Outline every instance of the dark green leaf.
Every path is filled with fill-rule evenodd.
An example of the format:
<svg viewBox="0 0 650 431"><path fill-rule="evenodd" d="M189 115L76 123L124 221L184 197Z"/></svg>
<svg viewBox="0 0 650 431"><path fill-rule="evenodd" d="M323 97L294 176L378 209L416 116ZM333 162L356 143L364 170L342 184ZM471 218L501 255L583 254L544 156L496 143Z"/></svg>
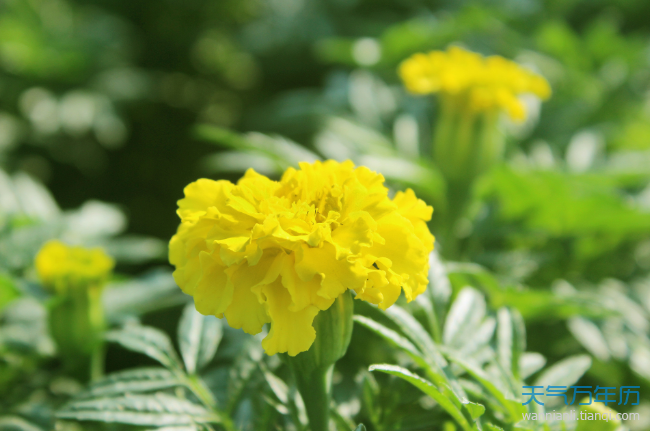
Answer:
<svg viewBox="0 0 650 431"><path fill-rule="evenodd" d="M190 425L197 423L216 423L220 422L218 417L201 406L187 400L160 393L152 395L128 395L117 398L102 398L90 400L74 401L68 404L56 414L58 418L85 421L96 421L112 423L119 423L143 426L157 426Z"/></svg>
<svg viewBox="0 0 650 431"><path fill-rule="evenodd" d="M122 395L128 393L149 392L184 385L184 380L178 377L170 371L164 368L141 368L114 373L99 381L92 383L87 390L78 396L80 398L95 398Z"/></svg>
<svg viewBox="0 0 650 431"><path fill-rule="evenodd" d="M182 366L178 357L168 336L163 332L155 328L136 325L129 325L120 330L111 331L106 334L106 339L120 344L127 349L144 354L156 360L168 368L176 369L180 369Z"/></svg>

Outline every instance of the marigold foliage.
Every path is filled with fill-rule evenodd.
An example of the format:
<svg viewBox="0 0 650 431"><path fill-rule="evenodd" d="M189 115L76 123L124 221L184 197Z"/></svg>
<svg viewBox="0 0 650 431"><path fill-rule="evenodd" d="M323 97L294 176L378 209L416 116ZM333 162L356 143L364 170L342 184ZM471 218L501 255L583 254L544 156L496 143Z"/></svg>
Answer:
<svg viewBox="0 0 650 431"><path fill-rule="evenodd" d="M114 261L100 248L86 248L79 246L70 246L58 240L52 240L45 243L36 256L35 261L36 270L43 285L59 292L80 286L98 285L104 282L114 267Z"/></svg>
<svg viewBox="0 0 650 431"><path fill-rule="evenodd" d="M198 180L185 187L185 198L178 201L181 224L170 242L170 262L176 267L174 278L184 292L194 297L196 309L202 314L226 317L230 325L251 334L260 333L265 323L271 323L269 332L262 344L268 354L287 352L292 356L309 349L316 335L311 323L318 312L329 308L338 296L350 289L356 291L356 297L378 305L384 309L395 303L402 290L409 301L424 291L427 285L428 255L433 248L434 239L425 222L430 220L433 209L417 198L412 190L399 192L390 200L383 176L349 162L300 163L300 169L289 168L279 181L274 181L249 169L236 185L228 181Z"/></svg>
<svg viewBox="0 0 650 431"><path fill-rule="evenodd" d="M477 112L499 109L505 110L513 120L522 120L526 117L525 106L516 96L527 93L533 94L542 99L547 99L551 93L549 84L543 77L523 68L516 63L499 56L485 56L454 46L445 51L433 51L427 54L417 53L400 64L399 73L405 85L410 92L417 94L428 94L439 93L466 98L468 107Z"/></svg>

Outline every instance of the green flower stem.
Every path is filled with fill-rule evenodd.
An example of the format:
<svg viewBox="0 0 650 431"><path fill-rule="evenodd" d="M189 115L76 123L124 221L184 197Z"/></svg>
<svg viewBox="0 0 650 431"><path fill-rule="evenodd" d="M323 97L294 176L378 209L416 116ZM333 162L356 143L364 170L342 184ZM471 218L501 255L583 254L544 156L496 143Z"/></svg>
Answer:
<svg viewBox="0 0 650 431"><path fill-rule="evenodd" d="M105 320L101 300L102 286L96 285L81 286L70 286L63 292L57 294L50 303L49 322L50 332L55 342L65 369L67 373L83 381L99 379L104 373L104 353L103 332L105 328Z"/></svg>
<svg viewBox="0 0 650 431"><path fill-rule="evenodd" d="M292 371L295 378L297 388L304 402L308 417L311 431L325 431L329 430L332 375L335 363L345 355L351 339L353 324L353 313L354 305L351 293L347 291L335 300L331 307L318 313L314 320L313 325L316 332L316 338L309 350L292 357L286 354L282 356Z"/></svg>
<svg viewBox="0 0 650 431"><path fill-rule="evenodd" d="M308 417L311 431L325 431L329 430L331 394L331 383L334 366L333 365L327 368L314 370L311 374L296 373L296 384L304 402Z"/></svg>
<svg viewBox="0 0 650 431"><path fill-rule="evenodd" d="M440 114L437 120L433 140L433 153L434 161L444 176L447 184L445 205L439 206L435 232L444 256L450 259L460 259L462 252L455 230L458 221L465 213L471 198L472 189L476 179L503 158L504 137L499 127L499 113L496 109L477 113L469 109L467 97L463 95L442 95L440 97Z"/></svg>

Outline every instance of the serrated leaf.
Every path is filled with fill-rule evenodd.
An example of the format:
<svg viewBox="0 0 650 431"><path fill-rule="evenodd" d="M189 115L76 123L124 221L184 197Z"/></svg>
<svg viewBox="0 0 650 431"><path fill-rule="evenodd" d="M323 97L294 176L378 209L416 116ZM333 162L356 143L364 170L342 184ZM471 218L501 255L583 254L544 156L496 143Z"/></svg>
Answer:
<svg viewBox="0 0 650 431"><path fill-rule="evenodd" d="M469 431L471 427L469 423L461 411L454 402L441 392L430 382L412 373L408 370L398 366L383 364L370 365L369 371L379 371L396 376L410 383L435 400L440 406L443 409L453 417L462 428Z"/></svg>
<svg viewBox="0 0 650 431"><path fill-rule="evenodd" d="M261 359L263 354L261 346L257 343L250 343L249 345L245 345L242 352L231 367L228 382L228 403L226 411L231 415L239 403L248 384L255 374L255 371L259 370L258 363Z"/></svg>
<svg viewBox="0 0 650 431"><path fill-rule="evenodd" d="M428 358L421 352L407 339L403 337L396 332L373 320L364 316L355 315L354 320L377 334L389 342L393 346L400 348L406 352L416 364L423 368L429 378L442 388L445 395L450 397L455 402L457 406L461 406L461 399L465 398L464 392L449 370L447 371L447 364L444 358ZM440 361L438 366L436 360Z"/></svg>
<svg viewBox="0 0 650 431"><path fill-rule="evenodd" d="M423 355L410 341L396 332L373 320L364 316L356 315L354 317L355 321L383 338L395 347L397 347L405 351L416 363L424 368L428 368L428 364Z"/></svg>
<svg viewBox="0 0 650 431"><path fill-rule="evenodd" d="M170 371L164 368L140 368L138 369L128 370L111 374L105 378L90 385L86 391L77 396L77 398L97 398L122 395L128 393L132 393L149 392L179 386L186 385L183 380Z"/></svg>
<svg viewBox="0 0 650 431"><path fill-rule="evenodd" d="M522 380L526 379L533 374L543 368L546 363L546 360L543 355L533 352L526 352L520 357L519 362L519 366Z"/></svg>
<svg viewBox="0 0 650 431"><path fill-rule="evenodd" d="M436 364L442 368L447 364L442 355L438 350L430 336L422 326L412 315L402 308L394 304L384 312L402 331L409 339L415 343L419 350L427 356L432 358Z"/></svg>
<svg viewBox="0 0 650 431"><path fill-rule="evenodd" d="M222 326L221 321L214 316L205 316L197 312L192 302L185 307L179 323L178 332L178 336L179 344L184 363L188 373L193 374L201 369L211 361L215 354L222 337Z"/></svg>
<svg viewBox="0 0 650 431"><path fill-rule="evenodd" d="M167 394L158 393L153 395L132 395L128 394L123 397L111 398L102 398L90 400L74 401L68 404L56 414L57 418L84 421L84 420L126 424L142 426L160 426L191 425L197 423L220 423L219 417L204 408L185 399L178 398Z"/></svg>
<svg viewBox="0 0 650 431"><path fill-rule="evenodd" d="M110 322L119 323L125 316L142 314L146 312L178 305L186 302L186 296L177 286L170 271L166 269L154 269L142 277L111 283L106 287L102 299L107 318Z"/></svg>
<svg viewBox="0 0 650 431"><path fill-rule="evenodd" d="M39 427L17 416L4 416L0 418L0 430L5 431L41 431L43 430Z"/></svg>
<svg viewBox="0 0 650 431"><path fill-rule="evenodd" d="M508 370L516 379L519 378L519 359L525 349L525 327L523 319L517 310L512 310L504 307L498 310L497 317L498 322L497 331L497 357L500 364L504 370Z"/></svg>
<svg viewBox="0 0 650 431"><path fill-rule="evenodd" d="M521 407L521 403L509 398L514 394L505 394L492 382L492 378L487 375L485 371L471 363L460 358L450 351L445 352L449 360L459 365L490 393L510 416L510 417L514 422L521 420L521 414L527 410Z"/></svg>
<svg viewBox="0 0 650 431"><path fill-rule="evenodd" d="M590 353L603 362L608 362L611 356L609 348L606 340L601 330L596 324L589 320L579 316L577 316L570 319L567 323L567 325L570 331L580 344L582 344Z"/></svg>
<svg viewBox="0 0 650 431"><path fill-rule="evenodd" d="M461 344L457 351L465 357L469 357L481 352L481 350L488 345L493 338L496 326L496 321L493 317L488 317L476 327L472 333L467 335L467 336L462 342L456 344Z"/></svg>
<svg viewBox="0 0 650 431"><path fill-rule="evenodd" d="M484 297L479 292L472 288L466 286L457 296L451 307L444 325L443 340L445 345L457 347L462 347L463 341L468 334L471 334L484 318L486 311L486 306Z"/></svg>
<svg viewBox="0 0 650 431"><path fill-rule="evenodd" d="M120 330L111 331L106 334L106 340L118 343L127 349L144 354L156 360L166 367L173 369L181 369L182 366L169 337L163 332L155 328L151 327L135 325L129 325Z"/></svg>
<svg viewBox="0 0 650 431"><path fill-rule="evenodd" d="M467 402L466 401L465 406L470 413L471 417L475 420L482 416L485 412L485 406L479 403Z"/></svg>
<svg viewBox="0 0 650 431"><path fill-rule="evenodd" d="M590 356L584 355L575 355L558 362L546 370L539 376L535 382L534 386L544 386L545 388L550 385L553 386L571 386L577 382L591 366L592 361ZM547 401L553 402L561 400L561 397L545 397Z"/></svg>

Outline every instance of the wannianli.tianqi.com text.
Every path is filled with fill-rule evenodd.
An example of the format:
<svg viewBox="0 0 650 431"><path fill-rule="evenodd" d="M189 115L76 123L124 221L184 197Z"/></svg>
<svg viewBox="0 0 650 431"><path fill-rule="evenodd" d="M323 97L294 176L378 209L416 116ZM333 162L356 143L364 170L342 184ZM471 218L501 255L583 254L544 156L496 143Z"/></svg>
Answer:
<svg viewBox="0 0 650 431"><path fill-rule="evenodd" d="M593 421L600 420L609 422L615 420L622 421L620 420L631 421L640 420L640 413L628 413L598 412L589 412L572 410L568 412L560 412L532 413L522 413L522 419L528 421L550 421L554 420L573 421Z"/></svg>

